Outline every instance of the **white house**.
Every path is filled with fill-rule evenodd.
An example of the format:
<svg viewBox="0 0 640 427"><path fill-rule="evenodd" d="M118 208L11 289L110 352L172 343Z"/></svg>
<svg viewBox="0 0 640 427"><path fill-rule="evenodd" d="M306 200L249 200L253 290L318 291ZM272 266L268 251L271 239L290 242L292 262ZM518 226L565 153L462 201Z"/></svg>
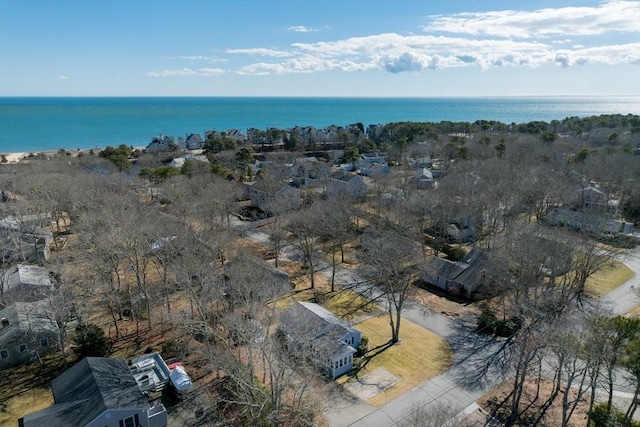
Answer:
<svg viewBox="0 0 640 427"><path fill-rule="evenodd" d="M284 312L280 320L280 329L284 334L291 350L304 352L333 379L351 370L353 366L353 356L361 341L361 332L351 326L346 322L318 304L306 302L297 302Z"/></svg>

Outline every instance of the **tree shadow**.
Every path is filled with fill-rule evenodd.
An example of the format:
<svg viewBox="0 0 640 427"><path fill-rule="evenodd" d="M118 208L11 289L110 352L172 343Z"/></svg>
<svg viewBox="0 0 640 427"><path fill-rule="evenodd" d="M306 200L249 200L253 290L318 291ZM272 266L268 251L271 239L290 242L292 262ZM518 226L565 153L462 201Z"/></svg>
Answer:
<svg viewBox="0 0 640 427"><path fill-rule="evenodd" d="M364 370L369 363L377 356L393 346L392 340L390 340L385 343L371 349L366 352L361 359L360 363L359 363L357 368L355 368L355 372L352 376L357 379L360 372Z"/></svg>
<svg viewBox="0 0 640 427"><path fill-rule="evenodd" d="M454 325L454 332L446 339L454 354L454 360L450 373L455 382L460 386L468 390L482 390L488 387L493 387L506 379L509 369L509 362L512 351L512 337L500 338L483 334L465 324L461 321L456 321Z"/></svg>

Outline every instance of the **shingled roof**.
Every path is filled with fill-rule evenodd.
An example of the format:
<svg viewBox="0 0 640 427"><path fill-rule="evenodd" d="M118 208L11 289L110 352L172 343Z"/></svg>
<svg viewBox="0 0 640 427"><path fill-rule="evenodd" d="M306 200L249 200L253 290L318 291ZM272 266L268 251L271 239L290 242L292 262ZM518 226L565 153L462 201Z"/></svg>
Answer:
<svg viewBox="0 0 640 427"><path fill-rule="evenodd" d="M21 422L24 427L58 426L83 426L87 425L107 409L126 408L149 408L149 404L130 372L129 368L124 359L87 357L54 379L51 386L54 398L55 404L49 408L26 415Z"/></svg>

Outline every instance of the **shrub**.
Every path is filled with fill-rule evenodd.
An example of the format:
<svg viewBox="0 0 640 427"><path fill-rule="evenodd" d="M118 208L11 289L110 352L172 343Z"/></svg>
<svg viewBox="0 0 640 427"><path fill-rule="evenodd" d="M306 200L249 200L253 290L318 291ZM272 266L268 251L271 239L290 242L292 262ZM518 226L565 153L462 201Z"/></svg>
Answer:
<svg viewBox="0 0 640 427"><path fill-rule="evenodd" d="M625 415L614 407L611 408L611 412L607 412L607 405L604 403L600 403L595 405L589 414L589 427L640 427L640 422L632 420L625 419Z"/></svg>
<svg viewBox="0 0 640 427"><path fill-rule="evenodd" d="M444 249L448 260L456 262L462 260L466 254L466 251L462 248L458 246L450 246L446 245Z"/></svg>
<svg viewBox="0 0 640 427"><path fill-rule="evenodd" d="M361 342L357 349L355 356L358 357L362 357L368 350L368 346L369 340L366 336L362 336L361 338Z"/></svg>
<svg viewBox="0 0 640 427"><path fill-rule="evenodd" d="M108 351L108 343L103 331L100 327L94 324L86 324L76 328L76 339L75 337L76 347L74 350L80 358L85 357L102 357L106 355Z"/></svg>
<svg viewBox="0 0 640 427"><path fill-rule="evenodd" d="M165 359L174 358L182 359L188 355L188 351L187 345L184 341L175 339L171 339L162 344L161 354Z"/></svg>

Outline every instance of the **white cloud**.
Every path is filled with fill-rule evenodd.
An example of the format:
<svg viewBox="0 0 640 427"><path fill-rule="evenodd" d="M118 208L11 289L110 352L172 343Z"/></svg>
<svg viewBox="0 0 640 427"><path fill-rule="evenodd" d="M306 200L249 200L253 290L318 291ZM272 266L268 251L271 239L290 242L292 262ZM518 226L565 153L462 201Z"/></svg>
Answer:
<svg viewBox="0 0 640 427"><path fill-rule="evenodd" d="M571 7L538 9L533 11L521 11L509 10L471 13L463 13L447 16L440 15L428 17L430 22L423 29L428 32L442 32L480 36L495 36L507 38L525 38L559 36L574 36L597 35L614 32L640 32L640 4L636 1L608 1L596 7Z"/></svg>
<svg viewBox="0 0 640 427"><path fill-rule="evenodd" d="M307 73L327 71L355 71L382 70L393 73L411 72L456 67L476 67L485 70L495 67L527 67L534 68L551 65L569 67L587 64L635 64L640 62L640 47L638 43L618 42L620 38L628 38L629 33L640 34L640 2L628 1L609 1L594 7L567 7L539 9L532 11L495 11L432 16L427 30L432 34L386 33L309 43L295 42L284 48L267 48L263 47L228 49L227 54L248 57L231 71L241 74L263 75L268 74ZM148 73L154 76L201 75L201 71L186 69ZM311 31L310 27L294 26L288 30L300 32ZM224 72L219 69L212 69L214 74ZM183 57L203 60L207 57Z"/></svg>
<svg viewBox="0 0 640 427"><path fill-rule="evenodd" d="M203 77L216 76L225 73L225 70L217 68L202 68L198 69L182 68L184 69L170 70L165 70L147 73L148 77L161 78L171 77L192 76L198 76Z"/></svg>
<svg viewBox="0 0 640 427"><path fill-rule="evenodd" d="M439 58L436 56L419 55L411 52L407 52L395 57L386 56L380 59L380 66L391 73L397 73L409 71L419 71L430 68L430 69L434 69L438 68L439 62Z"/></svg>
<svg viewBox="0 0 640 427"><path fill-rule="evenodd" d="M55 78L62 80L66 80L70 78L69 76L64 75L60 75Z"/></svg>
<svg viewBox="0 0 640 427"><path fill-rule="evenodd" d="M289 57L293 55L292 53L287 51L264 48L247 48L243 49L227 49L225 53L234 54L241 54L258 56L273 57Z"/></svg>
<svg viewBox="0 0 640 427"><path fill-rule="evenodd" d="M226 62L229 60L227 59L219 58L215 57L199 55L192 55L194 56L190 56L170 57L169 59L185 60L197 62L204 62L211 63L222 62Z"/></svg>
<svg viewBox="0 0 640 427"><path fill-rule="evenodd" d="M290 31L306 33L309 32L316 32L321 30L318 28L310 27L299 25L295 26L291 26L287 28Z"/></svg>

